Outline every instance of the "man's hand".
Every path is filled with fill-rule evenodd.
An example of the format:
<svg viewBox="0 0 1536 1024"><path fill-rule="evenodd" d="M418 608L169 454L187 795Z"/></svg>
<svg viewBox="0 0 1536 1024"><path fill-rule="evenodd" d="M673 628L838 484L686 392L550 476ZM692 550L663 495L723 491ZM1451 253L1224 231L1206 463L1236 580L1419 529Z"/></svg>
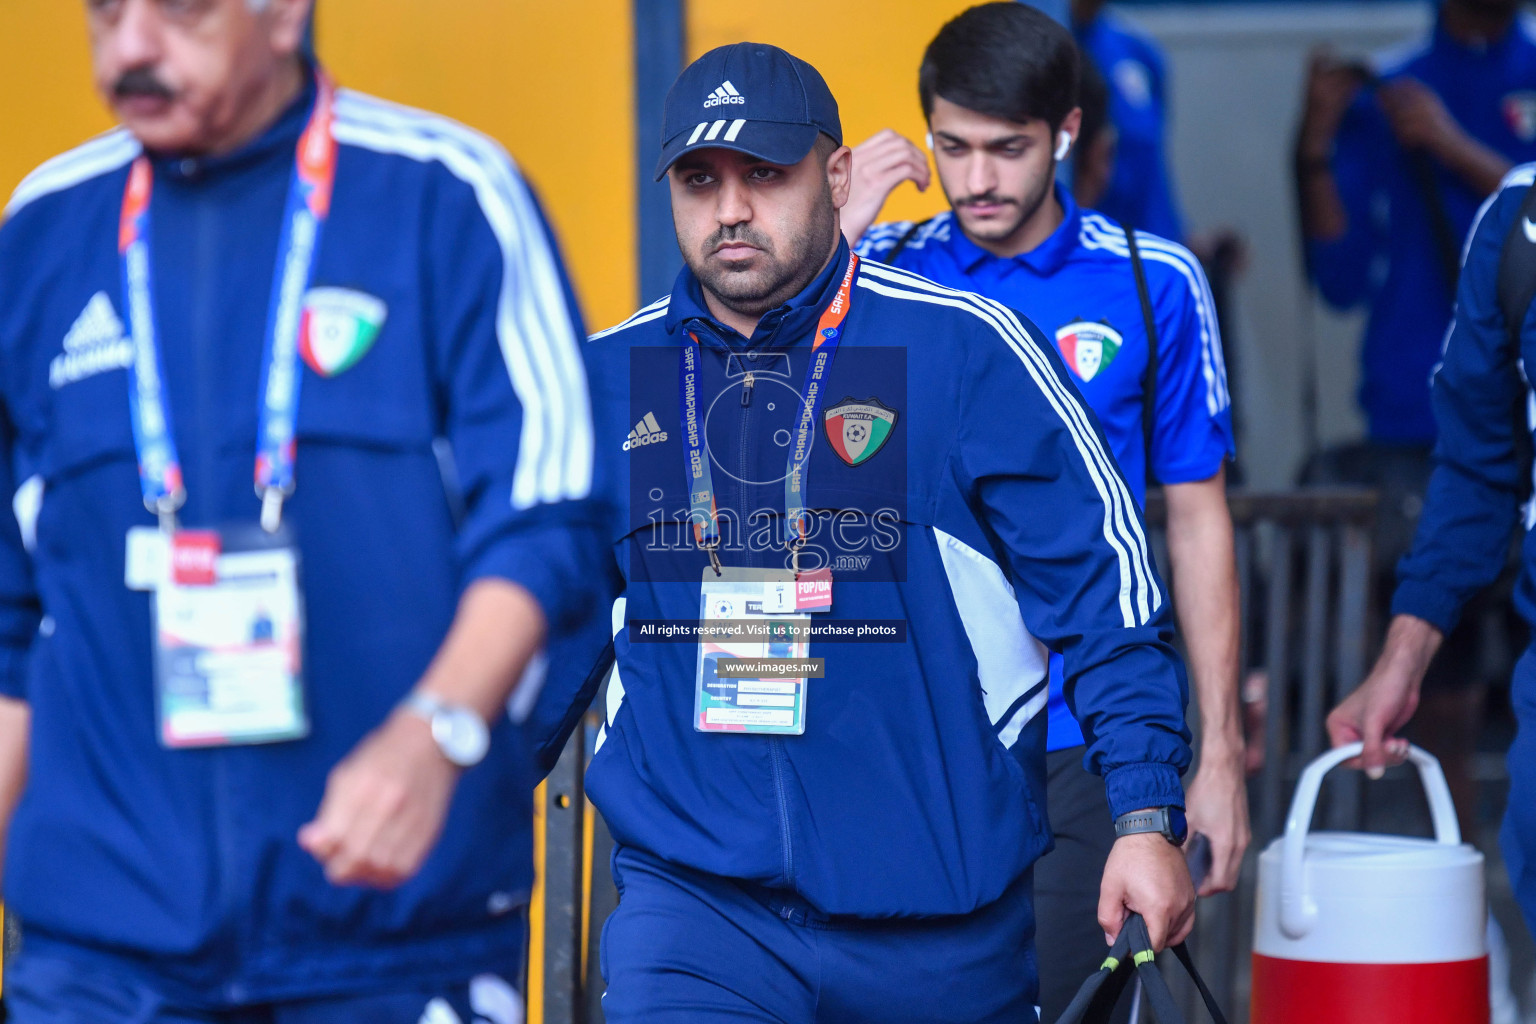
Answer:
<svg viewBox="0 0 1536 1024"><path fill-rule="evenodd" d="M1130 912L1140 913L1145 920L1154 950L1159 951L1186 938L1193 927L1196 896L1183 854L1158 832L1122 836L1115 841L1105 868L1098 910L1098 920L1105 932L1106 944L1113 944Z"/></svg>
<svg viewBox="0 0 1536 1024"><path fill-rule="evenodd" d="M1331 156L1335 139L1344 115L1363 84L1364 78L1358 66L1342 61L1328 48L1322 46L1312 51L1309 58L1299 142L1300 156L1310 160L1326 160Z"/></svg>
<svg viewBox="0 0 1536 1024"><path fill-rule="evenodd" d="M1242 747L1230 752L1213 749L1212 744L1202 743L1200 769L1186 787L1186 818L1190 835L1204 834L1210 843L1211 866L1198 891L1200 896L1209 896L1236 888L1244 854L1251 839Z"/></svg>
<svg viewBox="0 0 1536 1024"><path fill-rule="evenodd" d="M1380 778L1386 766L1401 763L1407 755L1408 742L1393 735L1410 720L1418 704L1420 683L1444 635L1427 621L1408 615L1398 615L1393 619L1381 654L1367 679L1328 716L1326 727L1334 747L1357 741L1364 743L1363 755L1352 766L1363 767L1370 778Z"/></svg>
<svg viewBox="0 0 1536 1024"><path fill-rule="evenodd" d="M337 885L357 884L386 888L398 886L416 873L440 834L460 771L443 756L432 736L429 723L413 714L398 710L331 771L318 815L298 833L299 844L324 866L328 880Z"/></svg>
<svg viewBox="0 0 1536 1024"><path fill-rule="evenodd" d="M921 192L930 184L930 171L926 153L910 141L893 130L885 129L853 148L851 193L840 214L842 230L850 245L855 245L870 225L874 223L889 194L904 181L912 181Z"/></svg>
<svg viewBox="0 0 1536 1024"><path fill-rule="evenodd" d="M411 712L397 710L331 771L317 818L299 831L299 844L323 864L331 883L394 887L417 872L439 837L460 772L437 748L428 723ZM416 688L449 703L468 707L489 723L506 714L506 703L534 652L543 644L547 628L542 608L527 589L508 580L485 576L466 588L447 636Z"/></svg>

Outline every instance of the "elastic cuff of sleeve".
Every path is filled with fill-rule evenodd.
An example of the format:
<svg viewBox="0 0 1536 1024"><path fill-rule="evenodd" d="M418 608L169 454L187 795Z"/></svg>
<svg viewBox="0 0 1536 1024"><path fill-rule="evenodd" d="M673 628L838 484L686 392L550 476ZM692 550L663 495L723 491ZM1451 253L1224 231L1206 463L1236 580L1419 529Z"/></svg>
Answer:
<svg viewBox="0 0 1536 1024"><path fill-rule="evenodd" d="M469 568L465 578L465 587L479 579L500 578L517 584L527 589L543 610L548 628L552 631L559 628L576 610L572 606L572 588L568 582L563 583L552 559L542 550L526 550L527 544L499 544L482 554Z"/></svg>
<svg viewBox="0 0 1536 1024"><path fill-rule="evenodd" d="M1172 765L1151 762L1122 765L1106 772L1104 778L1111 814L1115 818L1133 811L1162 806L1183 806L1185 799L1178 772Z"/></svg>
<svg viewBox="0 0 1536 1024"><path fill-rule="evenodd" d="M0 648L0 696L17 700L26 700L26 680L28 660L28 653L25 649L9 648Z"/></svg>
<svg viewBox="0 0 1536 1024"><path fill-rule="evenodd" d="M1414 579L1403 579L1399 584L1394 594L1391 606L1391 615L1407 614L1424 620L1435 626L1445 634L1449 634L1459 619L1460 603L1453 594L1441 587Z"/></svg>

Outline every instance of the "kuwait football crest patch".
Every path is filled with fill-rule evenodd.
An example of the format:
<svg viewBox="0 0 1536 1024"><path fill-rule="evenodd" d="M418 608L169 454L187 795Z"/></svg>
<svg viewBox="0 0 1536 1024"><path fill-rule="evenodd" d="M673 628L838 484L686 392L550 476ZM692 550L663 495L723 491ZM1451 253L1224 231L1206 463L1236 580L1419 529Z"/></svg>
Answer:
<svg viewBox="0 0 1536 1024"><path fill-rule="evenodd" d="M828 439L834 451L847 465L856 466L871 458L883 445L890 435L897 417L897 412L883 405L878 398L856 400L849 397L827 410L825 414L825 428Z"/></svg>
<svg viewBox="0 0 1536 1024"><path fill-rule="evenodd" d="M1112 362L1123 344L1122 335L1105 322L1074 321L1058 329L1055 334L1057 345L1066 363L1081 380L1088 383Z"/></svg>
<svg viewBox="0 0 1536 1024"><path fill-rule="evenodd" d="M309 290L305 295L299 334L299 351L306 364L320 376L329 377L342 373L357 363L374 344L386 319L387 308L384 302L366 293L344 288L321 287Z"/></svg>
<svg viewBox="0 0 1536 1024"><path fill-rule="evenodd" d="M1503 115L1511 131L1520 141L1528 143L1536 140L1536 92L1524 90L1505 94L1501 103Z"/></svg>

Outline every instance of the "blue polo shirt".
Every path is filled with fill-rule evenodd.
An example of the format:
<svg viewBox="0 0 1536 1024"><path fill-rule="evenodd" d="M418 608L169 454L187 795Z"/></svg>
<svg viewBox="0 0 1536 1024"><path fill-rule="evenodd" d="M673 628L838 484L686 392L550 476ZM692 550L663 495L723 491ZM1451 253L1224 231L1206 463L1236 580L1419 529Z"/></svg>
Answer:
<svg viewBox="0 0 1536 1024"><path fill-rule="evenodd" d="M1431 408L1430 374L1440 357L1452 311L1450 294L1424 194L1408 155L1396 142L1373 90L1363 88L1348 111L1337 137L1333 168L1349 227L1339 239L1307 244L1308 271L1325 300L1337 308L1370 307L1361 353L1362 373L1359 398L1372 440L1393 443L1430 444L1437 431ZM1536 22L1522 15L1501 40L1470 47L1451 38L1438 23L1428 39L1376 58L1372 65L1382 79L1416 78L1437 92L1450 114L1471 136L1516 163L1536 160ZM1465 237L1484 197L1452 173L1432 163L1433 180L1457 244Z"/></svg>
<svg viewBox="0 0 1536 1024"><path fill-rule="evenodd" d="M1105 77L1109 94L1109 118L1119 134L1112 177L1098 206L1110 218L1175 241L1183 241L1182 221L1167 171L1164 140L1167 115L1166 83L1163 56L1156 44L1111 14L1103 13L1085 25L1076 26L1077 41Z"/></svg>
<svg viewBox="0 0 1536 1024"><path fill-rule="evenodd" d="M1100 213L1081 210L1059 185L1055 195L1066 213L1062 223L1039 247L1013 258L995 257L966 237L948 211L920 227L895 259L895 265L945 285L980 293L1023 313L1051 339L1065 360L1075 384L1094 411L1139 505L1144 505L1148 455L1143 432L1143 382L1149 350L1140 301L1123 228ZM1184 247L1139 230L1137 234L1160 341L1151 459L1154 477L1164 484L1208 480L1234 452L1229 397L1214 304L1200 263ZM1062 693L1059 657L1052 655L1048 750L1082 745L1085 738ZM861 256L884 259L913 225L905 222L876 225L867 231L856 248Z"/></svg>

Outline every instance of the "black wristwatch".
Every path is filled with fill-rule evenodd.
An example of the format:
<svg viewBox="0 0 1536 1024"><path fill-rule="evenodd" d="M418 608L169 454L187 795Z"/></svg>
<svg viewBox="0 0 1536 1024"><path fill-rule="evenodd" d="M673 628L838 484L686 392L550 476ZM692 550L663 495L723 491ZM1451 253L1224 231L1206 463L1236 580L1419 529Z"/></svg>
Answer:
<svg viewBox="0 0 1536 1024"><path fill-rule="evenodd" d="M1183 847L1188 831L1186 817L1182 807L1171 805L1124 814L1114 820L1114 827L1117 839L1123 836L1142 833L1159 833L1176 847Z"/></svg>

